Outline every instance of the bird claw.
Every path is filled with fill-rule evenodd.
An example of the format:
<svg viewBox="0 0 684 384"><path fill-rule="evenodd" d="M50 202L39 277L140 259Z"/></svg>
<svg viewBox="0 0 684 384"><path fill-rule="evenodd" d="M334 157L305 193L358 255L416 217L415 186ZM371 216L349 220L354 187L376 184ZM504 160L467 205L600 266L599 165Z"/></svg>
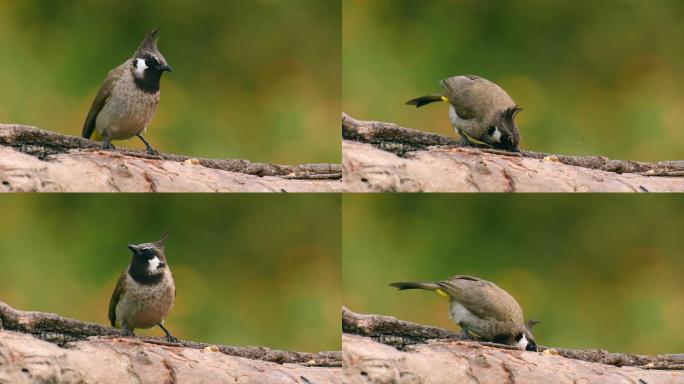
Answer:
<svg viewBox="0 0 684 384"><path fill-rule="evenodd" d="M109 142L106 141L102 143L102 149L105 150L114 150L116 149L114 145Z"/></svg>
<svg viewBox="0 0 684 384"><path fill-rule="evenodd" d="M166 334L166 339L168 342L177 343L179 342L179 339L170 334L168 334L167 336Z"/></svg>

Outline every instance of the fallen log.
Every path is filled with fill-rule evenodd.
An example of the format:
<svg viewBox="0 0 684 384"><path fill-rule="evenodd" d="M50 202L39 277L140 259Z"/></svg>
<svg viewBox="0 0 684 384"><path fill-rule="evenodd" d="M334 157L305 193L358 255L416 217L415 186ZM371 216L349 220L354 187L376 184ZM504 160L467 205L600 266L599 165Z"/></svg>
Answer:
<svg viewBox="0 0 684 384"><path fill-rule="evenodd" d="M341 190L341 166L337 164L308 164L293 166L251 162L246 160L225 160L198 158L172 154L150 155L143 151L121 148L111 151L102 150L100 143L78 137L70 136L21 125L0 125L0 191L71 192L337 192Z"/></svg>
<svg viewBox="0 0 684 384"><path fill-rule="evenodd" d="M684 191L684 161L663 161L655 163L615 160L599 156L570 156L527 151L514 153L497 150L459 146L456 139L402 127L391 123L357 120L343 114L342 124L343 138L343 177L345 190L353 192L667 192Z"/></svg>
<svg viewBox="0 0 684 384"><path fill-rule="evenodd" d="M464 340L460 333L403 321L388 316L357 314L343 307L343 362L345 383L453 383L468 382L491 383L653 383L684 383L684 354L650 356L608 352L603 350L574 350L540 346L539 352L527 352L512 347Z"/></svg>

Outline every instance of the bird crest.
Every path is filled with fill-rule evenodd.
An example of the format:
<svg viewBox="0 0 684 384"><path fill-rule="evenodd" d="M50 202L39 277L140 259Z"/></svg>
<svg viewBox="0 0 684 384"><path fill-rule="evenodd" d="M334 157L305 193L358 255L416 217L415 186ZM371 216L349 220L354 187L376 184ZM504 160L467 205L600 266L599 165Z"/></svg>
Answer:
<svg viewBox="0 0 684 384"><path fill-rule="evenodd" d="M152 31L147 34L135 53L134 57L142 57L145 53L150 54L155 54L159 53L157 46L159 28L155 27Z"/></svg>
<svg viewBox="0 0 684 384"><path fill-rule="evenodd" d="M168 236L168 229L165 229L161 239L156 242L152 243L155 247L161 250L164 250L165 248L165 242Z"/></svg>

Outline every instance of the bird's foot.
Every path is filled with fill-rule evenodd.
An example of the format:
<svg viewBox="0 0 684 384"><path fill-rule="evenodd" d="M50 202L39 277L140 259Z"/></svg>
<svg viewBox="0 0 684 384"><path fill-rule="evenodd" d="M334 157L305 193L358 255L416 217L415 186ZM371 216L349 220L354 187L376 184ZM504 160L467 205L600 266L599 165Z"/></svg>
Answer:
<svg viewBox="0 0 684 384"><path fill-rule="evenodd" d="M169 334L165 335L167 336L165 337L168 342L177 343L179 342L179 339L175 337L169 333Z"/></svg>
<svg viewBox="0 0 684 384"><path fill-rule="evenodd" d="M175 337L161 324L161 323L157 325L164 331L166 336L166 340L170 342L177 343L180 341Z"/></svg>
<svg viewBox="0 0 684 384"><path fill-rule="evenodd" d="M468 328L461 324L458 325L461 327L463 335L463 339L466 340L473 340L468 330Z"/></svg>
<svg viewBox="0 0 684 384"><path fill-rule="evenodd" d="M159 155L159 152L155 150L143 136L139 133L139 134L135 135L145 144L147 153L150 155Z"/></svg>
<svg viewBox="0 0 684 384"><path fill-rule="evenodd" d="M114 145L110 143L107 139L106 141L103 141L102 145L102 149L105 150L114 150L116 149Z"/></svg>
<svg viewBox="0 0 684 384"><path fill-rule="evenodd" d="M135 335L133 331L127 327L123 327L122 330L123 335L126 337L134 337Z"/></svg>

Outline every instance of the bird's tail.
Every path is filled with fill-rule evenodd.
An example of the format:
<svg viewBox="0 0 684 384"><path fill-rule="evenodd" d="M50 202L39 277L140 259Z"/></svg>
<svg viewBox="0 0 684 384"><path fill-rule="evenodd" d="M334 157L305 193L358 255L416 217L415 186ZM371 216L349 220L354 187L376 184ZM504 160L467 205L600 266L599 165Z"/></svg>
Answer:
<svg viewBox="0 0 684 384"><path fill-rule="evenodd" d="M406 103L408 105L415 105L417 109L418 108L431 103L436 102L445 101L447 100L445 96L441 94L435 94L431 95L424 96L414 99L411 100Z"/></svg>
<svg viewBox="0 0 684 384"><path fill-rule="evenodd" d="M396 287L400 290L414 289L437 290L441 288L437 284L433 283L410 282L399 282L395 283L391 283L390 286Z"/></svg>

